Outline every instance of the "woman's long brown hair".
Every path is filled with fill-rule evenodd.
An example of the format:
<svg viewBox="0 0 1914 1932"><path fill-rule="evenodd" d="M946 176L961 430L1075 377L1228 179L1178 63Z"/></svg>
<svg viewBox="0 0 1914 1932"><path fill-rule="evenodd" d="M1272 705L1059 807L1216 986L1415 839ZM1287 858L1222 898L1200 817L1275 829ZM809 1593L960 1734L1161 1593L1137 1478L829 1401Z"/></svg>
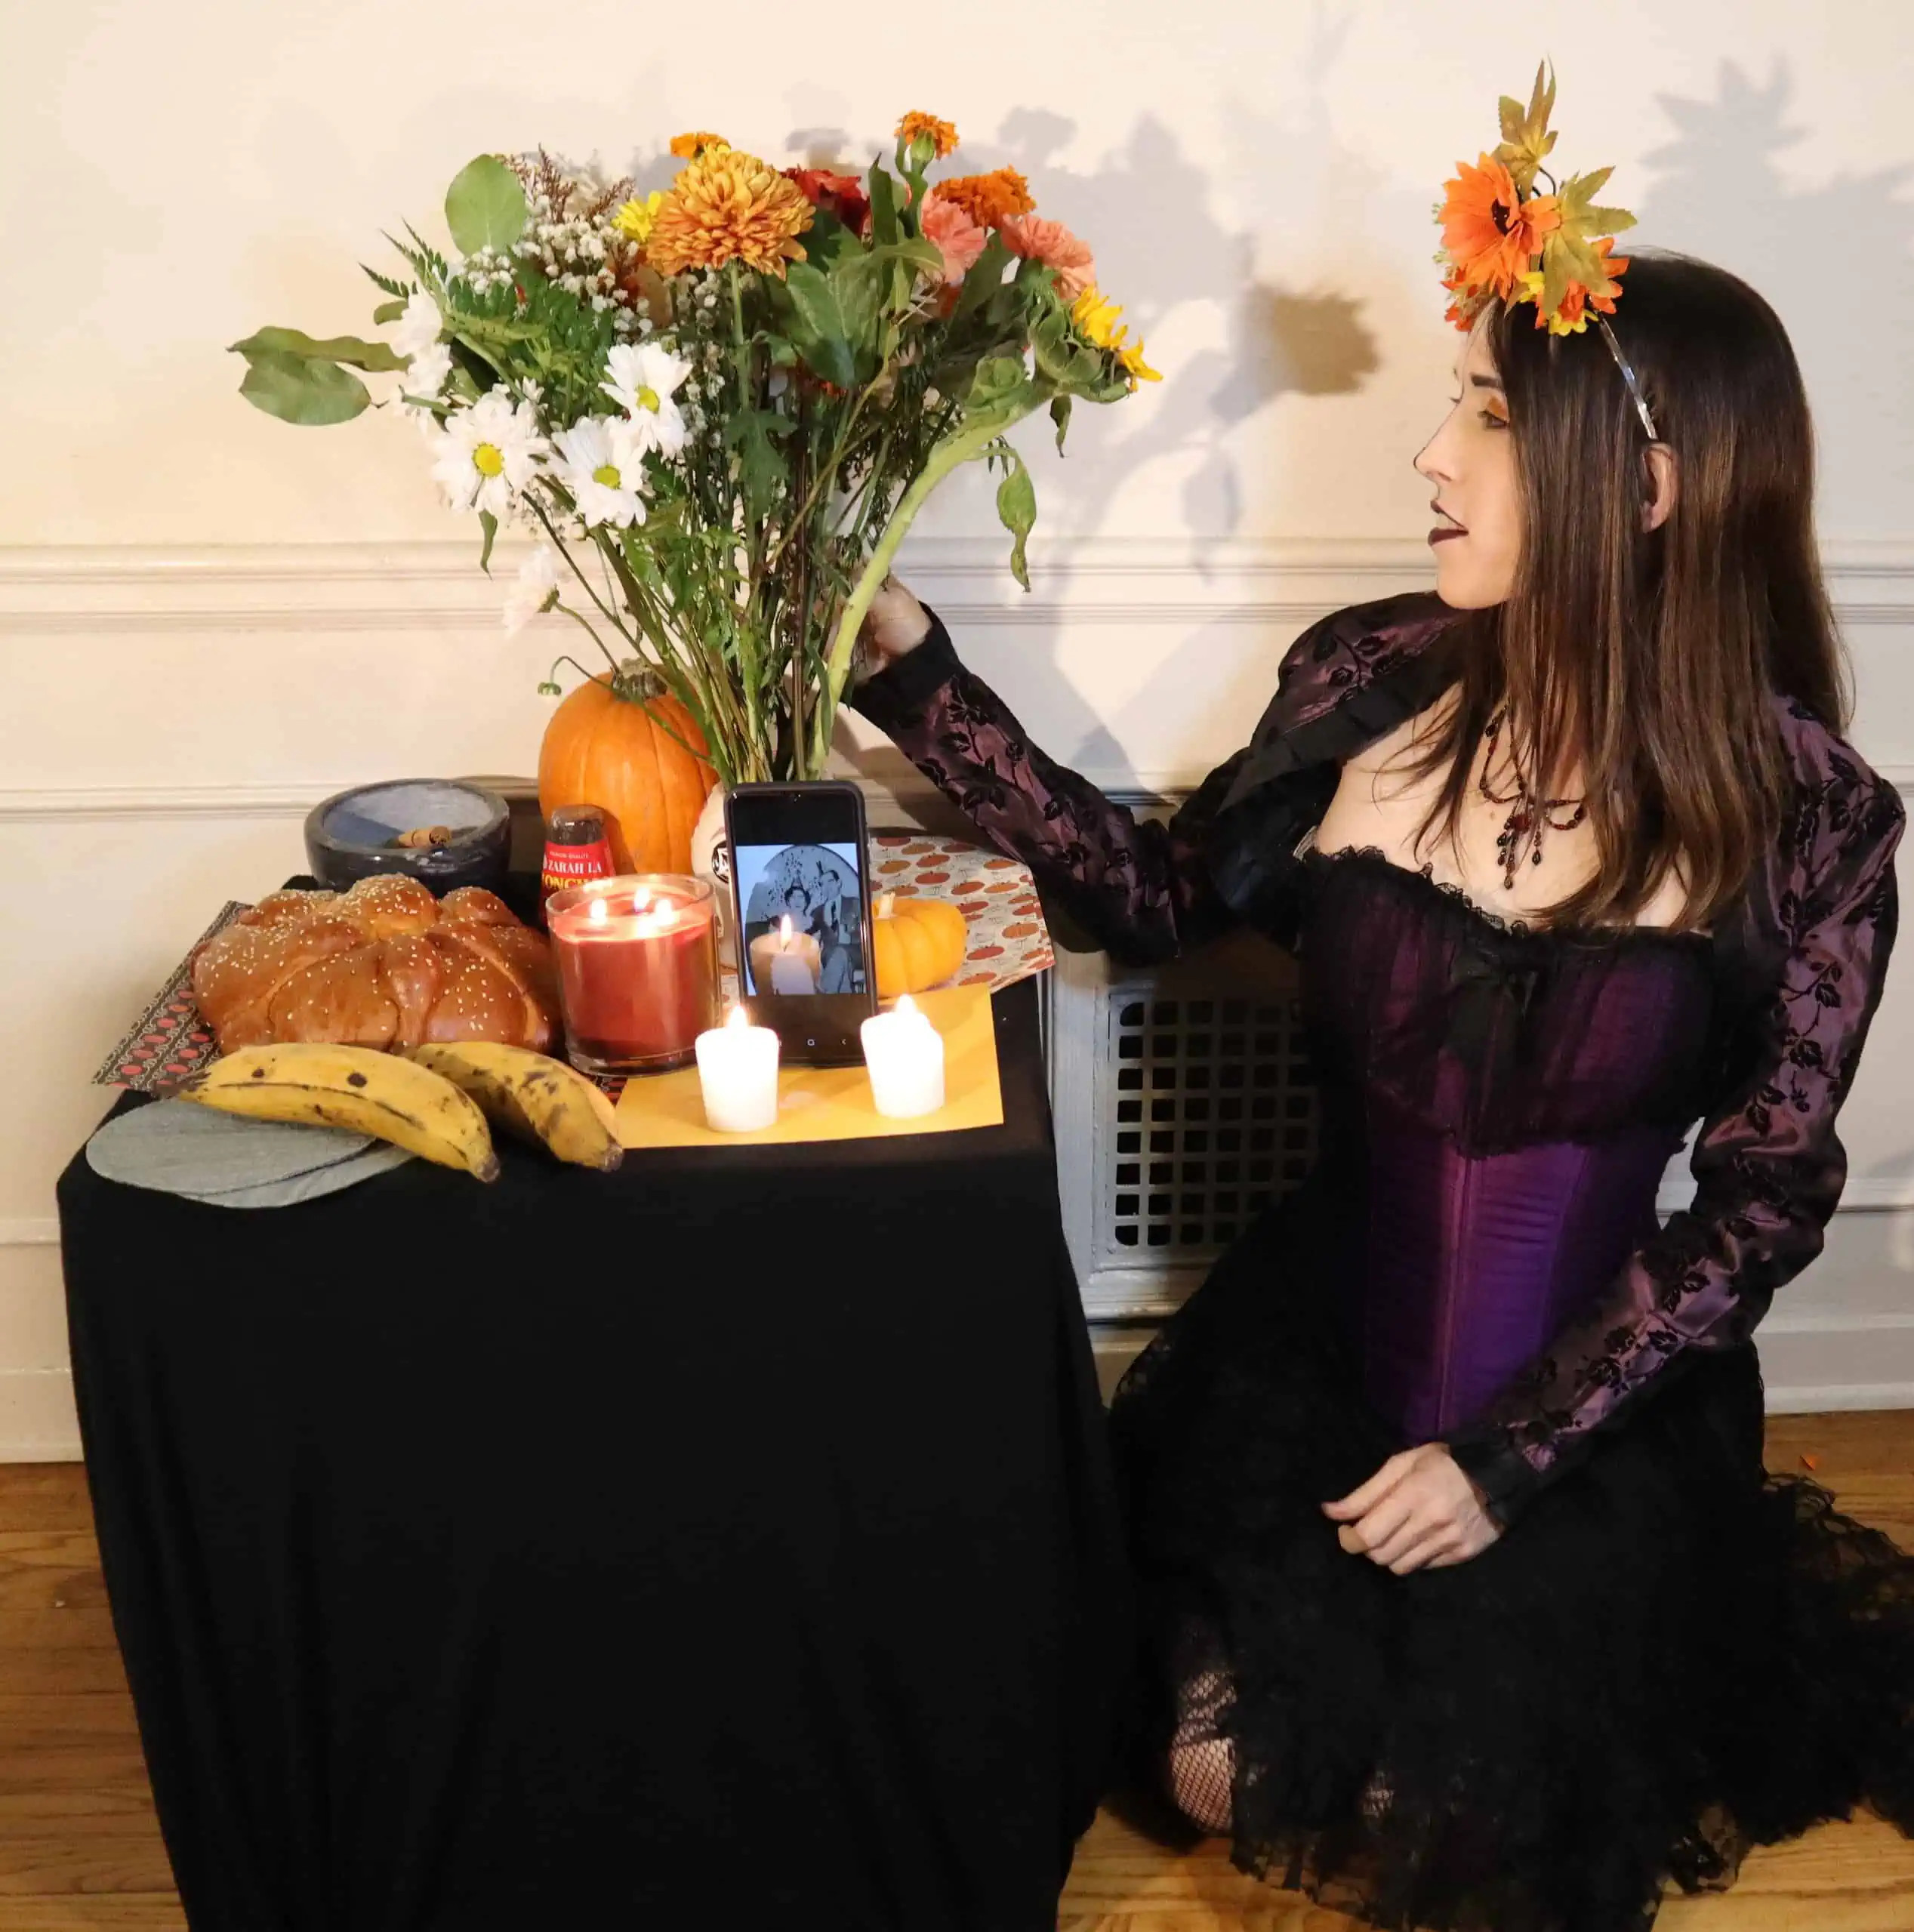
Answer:
<svg viewBox="0 0 1914 1932"><path fill-rule="evenodd" d="M1506 603L1472 615L1447 634L1459 696L1410 769L1418 778L1449 770L1416 840L1457 830L1484 723L1506 699L1520 768L1542 796L1561 795L1563 776L1579 765L1598 862L1590 880L1537 917L1564 925L1631 923L1672 871L1686 890L1676 926L1706 931L1737 896L1780 826L1789 784L1771 703L1777 693L1797 700L1838 732L1848 720L1848 683L1813 535L1813 430L1799 369L1779 317L1755 291L1726 271L1682 256L1635 256L1611 326L1641 383L1660 436L1675 451L1678 482L1673 511L1657 531L1641 528L1650 490L1645 431L1598 328L1559 337L1534 328L1533 307L1493 308L1481 323L1507 396L1524 522L1517 578Z"/></svg>

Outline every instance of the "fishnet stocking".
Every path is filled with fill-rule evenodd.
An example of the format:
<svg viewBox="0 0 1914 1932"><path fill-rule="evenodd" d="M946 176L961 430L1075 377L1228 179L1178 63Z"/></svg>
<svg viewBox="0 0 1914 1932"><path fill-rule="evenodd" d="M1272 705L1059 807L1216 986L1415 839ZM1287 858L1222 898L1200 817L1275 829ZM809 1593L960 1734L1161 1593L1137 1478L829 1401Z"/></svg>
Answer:
<svg viewBox="0 0 1914 1932"><path fill-rule="evenodd" d="M1221 1718L1234 1702L1234 1685L1216 1632L1201 1619L1190 1618L1183 1623L1172 1650L1170 1669L1176 1686L1176 1720L1167 1749L1165 1766L1169 1795L1179 1810L1207 1832L1225 1834L1231 1824L1235 1759L1234 1744L1219 1729Z"/></svg>

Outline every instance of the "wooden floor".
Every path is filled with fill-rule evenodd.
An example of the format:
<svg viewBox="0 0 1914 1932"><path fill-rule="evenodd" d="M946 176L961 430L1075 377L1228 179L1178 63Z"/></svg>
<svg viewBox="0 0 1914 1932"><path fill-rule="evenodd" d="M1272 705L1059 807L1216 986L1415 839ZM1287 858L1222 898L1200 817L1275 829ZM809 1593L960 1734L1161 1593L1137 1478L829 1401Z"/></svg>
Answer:
<svg viewBox="0 0 1914 1932"><path fill-rule="evenodd" d="M125 1681L112 1635L82 1471L75 1465L0 1466L0 1932L183 1932L184 1924L153 1815ZM1669 1900L1657 1932L1914 1932L1914 1845L1877 1820L1863 1817L1752 1855L1734 1890L1715 1897ZM1165 1852L1104 1815L1080 1846L1059 1914L1059 1932L1342 1932L1352 1922L1234 1872L1215 1840L1187 1856ZM1843 1507L1914 1548L1914 1413L1773 1418L1768 1428L1768 1466L1811 1471L1835 1490Z"/></svg>

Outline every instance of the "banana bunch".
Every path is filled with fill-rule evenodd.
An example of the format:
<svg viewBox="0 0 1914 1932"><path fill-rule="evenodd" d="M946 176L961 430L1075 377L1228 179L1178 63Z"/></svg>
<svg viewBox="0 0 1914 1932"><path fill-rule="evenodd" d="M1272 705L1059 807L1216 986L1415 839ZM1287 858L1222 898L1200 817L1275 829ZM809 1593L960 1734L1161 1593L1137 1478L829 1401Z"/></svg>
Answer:
<svg viewBox="0 0 1914 1932"><path fill-rule="evenodd" d="M239 1049L188 1078L173 1096L236 1116L268 1121L322 1124L377 1137L436 1163L468 1171L482 1181L495 1180L499 1169L485 1114L460 1086L427 1068L378 1050L359 1046L316 1043L289 1043Z"/></svg>
<svg viewBox="0 0 1914 1932"><path fill-rule="evenodd" d="M522 1047L482 1041L424 1046L397 1049L407 1060L450 1083L471 1099L491 1122L525 1141L542 1144L560 1160L605 1171L619 1166L624 1151L615 1135L613 1106L602 1089L567 1063Z"/></svg>

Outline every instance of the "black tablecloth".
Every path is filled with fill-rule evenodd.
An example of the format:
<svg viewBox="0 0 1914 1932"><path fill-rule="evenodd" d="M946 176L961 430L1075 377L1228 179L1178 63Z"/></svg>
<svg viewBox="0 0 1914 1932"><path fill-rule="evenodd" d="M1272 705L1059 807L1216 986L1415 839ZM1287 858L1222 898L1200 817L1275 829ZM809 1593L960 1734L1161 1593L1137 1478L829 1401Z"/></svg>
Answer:
<svg viewBox="0 0 1914 1932"><path fill-rule="evenodd" d="M495 1186L418 1161L328 1198L276 1211L223 1209L103 1182L76 1157L59 1186L74 1370L104 1570L168 1849L195 1932L484 1932L489 1927L818 1925L911 1932L1044 1928L1106 1765L1127 1604L1089 1344L1061 1235L1031 984L995 999L1006 1120L1000 1129L808 1147L639 1154L606 1177L506 1145Z"/></svg>

